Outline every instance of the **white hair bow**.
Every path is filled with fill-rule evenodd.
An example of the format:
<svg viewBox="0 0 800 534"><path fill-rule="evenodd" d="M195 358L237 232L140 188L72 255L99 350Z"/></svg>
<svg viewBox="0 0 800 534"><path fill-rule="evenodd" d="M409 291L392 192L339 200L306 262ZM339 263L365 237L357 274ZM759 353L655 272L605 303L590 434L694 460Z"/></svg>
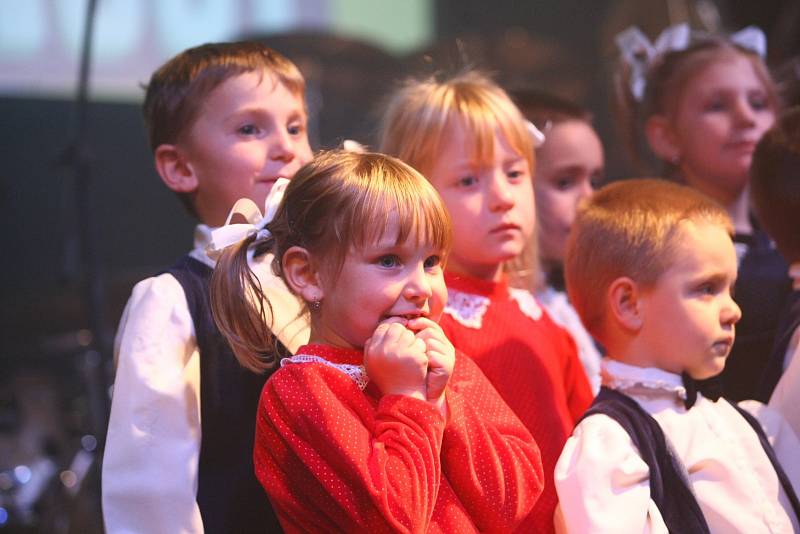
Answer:
<svg viewBox="0 0 800 534"><path fill-rule="evenodd" d="M536 127L534 123L526 119L526 127L528 131L532 138L534 147L537 148L541 147L544 143L546 139L545 135L540 129Z"/></svg>
<svg viewBox="0 0 800 534"><path fill-rule="evenodd" d="M275 183L265 201L265 212L263 216L255 203L247 198L241 198L233 206L223 226L212 231L210 243L206 246L206 253L210 258L215 259L228 247L237 243L257 233L259 239L265 239L271 235L265 227L273 218L282 199L289 180L284 178L279 178ZM231 224L232 217L236 214L241 214L247 222Z"/></svg>
<svg viewBox="0 0 800 534"><path fill-rule="evenodd" d="M685 50L691 42L692 34L688 23L680 23L664 29L655 42L651 43L638 27L632 26L617 35L615 41L625 61L631 69L630 88L632 94L636 100L641 101L644 95L647 70L655 58L667 52ZM766 37L760 29L754 26L749 26L729 36L731 42L746 49L753 51L763 58L766 54Z"/></svg>

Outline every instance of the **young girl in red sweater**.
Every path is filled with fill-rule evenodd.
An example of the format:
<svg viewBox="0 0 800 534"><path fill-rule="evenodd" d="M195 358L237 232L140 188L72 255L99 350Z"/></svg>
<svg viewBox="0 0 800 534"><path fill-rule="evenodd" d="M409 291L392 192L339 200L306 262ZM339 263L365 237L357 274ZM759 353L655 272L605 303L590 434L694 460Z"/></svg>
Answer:
<svg viewBox="0 0 800 534"><path fill-rule="evenodd" d="M533 512L519 530L551 533L557 498L553 484L553 467L576 421L592 401L592 393L569 333L556 325L532 295L535 262L532 251L535 210L531 176L534 163L533 140L529 125L504 91L485 77L472 71L442 82L431 80L410 82L395 94L384 117L381 150L396 156L425 174L440 193L454 221L453 248L444 277L450 293L441 326L456 347L471 356L531 432L541 449L545 475L545 490Z"/></svg>
<svg viewBox="0 0 800 534"><path fill-rule="evenodd" d="M394 158L370 153L331 152L320 156L297 172L266 231L253 232L222 255L212 282L212 304L215 317L243 366L262 370L272 362L262 360L272 341L260 288L247 267L247 255L272 249L276 259L272 268L307 305L310 313L310 343L282 361L263 389L257 416L254 457L256 473L287 532L441 532L510 531L527 515L544 487L539 450L529 433L470 359L457 353L437 323L445 304L446 292L442 271L451 240L450 219L437 193L419 173Z"/></svg>

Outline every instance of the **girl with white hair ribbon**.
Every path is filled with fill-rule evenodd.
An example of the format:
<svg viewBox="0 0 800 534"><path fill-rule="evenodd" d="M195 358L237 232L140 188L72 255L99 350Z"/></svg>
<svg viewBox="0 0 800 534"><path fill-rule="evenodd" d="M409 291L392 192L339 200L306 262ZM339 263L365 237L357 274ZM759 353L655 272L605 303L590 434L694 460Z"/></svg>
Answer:
<svg viewBox="0 0 800 534"><path fill-rule="evenodd" d="M759 227L750 210L748 197L749 167L756 144L775 119L780 107L779 96L765 64L766 39L759 28L748 27L727 37L692 31L686 23L666 28L653 43L637 27L629 28L615 37L622 56L616 82L618 108L631 153L640 164L646 152L652 153L662 164L659 174L696 188L722 204L733 220L739 267L735 298L743 311L743 318L737 326L736 343L719 381L725 395L733 400L752 399L770 350L784 300L790 288L786 265L769 238Z"/></svg>

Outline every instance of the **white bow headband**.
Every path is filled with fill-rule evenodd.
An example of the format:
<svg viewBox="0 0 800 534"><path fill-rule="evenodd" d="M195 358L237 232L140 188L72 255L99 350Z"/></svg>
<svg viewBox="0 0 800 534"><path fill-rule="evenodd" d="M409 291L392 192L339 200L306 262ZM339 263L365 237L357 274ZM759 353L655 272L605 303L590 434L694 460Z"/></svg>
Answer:
<svg viewBox="0 0 800 534"><path fill-rule="evenodd" d="M228 247L237 243L255 234L261 239L265 239L271 235L266 226L273 218L282 199L289 180L284 178L279 178L275 183L265 201L265 212L263 216L255 203L247 198L241 198L233 206L223 226L212 231L210 243L206 246L206 253L210 258L215 259ZM235 214L241 214L249 222L232 224L230 222Z"/></svg>
<svg viewBox="0 0 800 534"><path fill-rule="evenodd" d="M691 42L692 33L688 24L682 23L665 28L653 44L636 26L630 27L617 35L615 41L625 61L631 69L630 88L632 94L636 100L641 101L645 92L647 70L655 58L667 52L685 50ZM749 26L727 37L731 42L741 47L754 52L762 58L766 57L766 37L762 30L754 26Z"/></svg>

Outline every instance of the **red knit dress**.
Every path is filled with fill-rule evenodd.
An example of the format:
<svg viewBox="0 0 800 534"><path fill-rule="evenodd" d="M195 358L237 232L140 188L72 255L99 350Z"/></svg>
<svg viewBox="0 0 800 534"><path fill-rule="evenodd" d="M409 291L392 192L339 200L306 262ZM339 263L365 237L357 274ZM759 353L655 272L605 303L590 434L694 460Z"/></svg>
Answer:
<svg viewBox="0 0 800 534"><path fill-rule="evenodd" d="M421 400L399 395L381 396L364 371L361 352L307 344L266 382L258 409L254 455L256 475L267 492L285 532L509 532L530 512L543 488L543 476L539 450L531 436L470 359L458 353L446 394L449 411L447 424L436 407Z"/></svg>
<svg viewBox="0 0 800 534"><path fill-rule="evenodd" d="M555 465L575 422L591 404L593 396L573 340L567 332L555 323L529 292L508 287L506 281L495 283L446 273L445 278L449 293L448 302L440 324L455 347L472 357L506 402L530 431L540 448L545 475L545 488L532 513L520 527L519 532L553 532L553 514L558 501L553 479Z"/></svg>

